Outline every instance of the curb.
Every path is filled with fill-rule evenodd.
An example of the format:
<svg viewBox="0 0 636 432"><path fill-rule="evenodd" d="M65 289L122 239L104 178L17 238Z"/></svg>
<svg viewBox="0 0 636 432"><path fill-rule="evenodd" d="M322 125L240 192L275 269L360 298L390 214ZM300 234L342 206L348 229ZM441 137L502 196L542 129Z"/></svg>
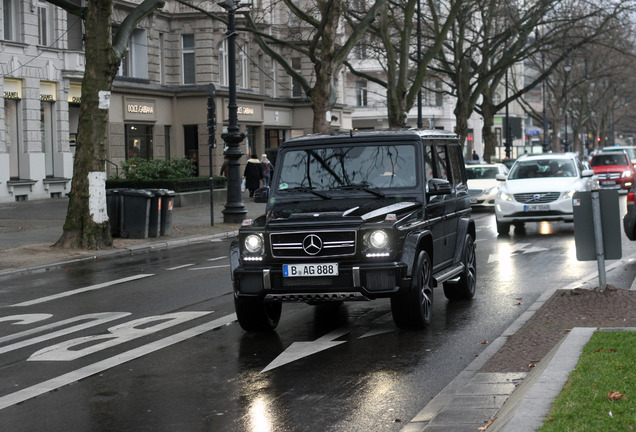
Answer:
<svg viewBox="0 0 636 432"><path fill-rule="evenodd" d="M97 251L90 256L31 267L10 270L0 271L0 278L8 276L32 274L46 272L64 266L71 264L90 260L94 260L96 256L103 257L107 257L129 253L146 252L153 250L159 250L199 243L219 239L227 239L238 235L238 230L231 231L212 234L203 236L189 237L185 237L179 239L148 243L125 247L114 250Z"/></svg>

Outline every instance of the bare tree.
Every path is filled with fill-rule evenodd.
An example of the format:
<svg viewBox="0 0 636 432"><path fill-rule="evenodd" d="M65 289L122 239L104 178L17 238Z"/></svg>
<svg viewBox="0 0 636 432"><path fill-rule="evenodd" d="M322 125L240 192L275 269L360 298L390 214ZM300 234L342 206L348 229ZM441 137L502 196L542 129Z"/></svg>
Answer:
<svg viewBox="0 0 636 432"><path fill-rule="evenodd" d="M85 71L82 83L82 103L80 109L78 131L69 204L65 222L63 234L54 246L59 248L98 249L113 246L105 204L105 155L108 119L108 102L113 81L125 52L129 37L137 24L156 9L164 5L164 0L144 0L131 10L120 25L113 40L111 30L112 0L90 0L84 8L68 0L48 0L48 2L82 18L85 23Z"/></svg>

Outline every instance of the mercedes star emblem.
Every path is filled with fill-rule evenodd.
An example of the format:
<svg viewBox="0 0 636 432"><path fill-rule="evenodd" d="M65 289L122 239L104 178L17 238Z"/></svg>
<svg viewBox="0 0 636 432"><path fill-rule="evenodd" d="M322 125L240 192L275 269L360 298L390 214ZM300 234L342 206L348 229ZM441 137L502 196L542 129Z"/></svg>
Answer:
<svg viewBox="0 0 636 432"><path fill-rule="evenodd" d="M310 234L305 237L303 241L303 250L309 255L315 255L319 253L322 249L323 244L319 236L314 234Z"/></svg>

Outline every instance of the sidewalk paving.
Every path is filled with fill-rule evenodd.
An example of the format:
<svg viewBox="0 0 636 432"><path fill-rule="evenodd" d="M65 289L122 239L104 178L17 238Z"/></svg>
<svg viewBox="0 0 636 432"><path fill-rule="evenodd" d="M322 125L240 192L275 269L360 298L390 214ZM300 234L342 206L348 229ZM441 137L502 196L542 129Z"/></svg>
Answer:
<svg viewBox="0 0 636 432"><path fill-rule="evenodd" d="M589 334L604 327L619 327L636 330L636 243L623 240L623 259L606 262L608 289L602 293L596 292L598 274L594 271L567 287L548 287L539 300L532 305L501 335L403 428L403 432L458 432L482 430L503 430L517 432L536 430L574 365ZM145 239L114 239L113 249L94 251L62 251L50 248L61 236L69 199L57 199L9 203L0 203L0 277L44 270L76 260L91 259L116 254L171 247L196 242L210 241L220 237L227 238L236 236L239 224L223 223L224 203L214 203L214 226L210 225L210 206L190 207L175 207L169 235ZM256 218L264 212L265 204L254 203L246 193L243 198L247 218ZM553 392L537 391L537 386L545 387L548 382ZM553 358L559 359L556 367L560 374L555 379ZM562 370L564 362L568 365L566 371Z"/></svg>

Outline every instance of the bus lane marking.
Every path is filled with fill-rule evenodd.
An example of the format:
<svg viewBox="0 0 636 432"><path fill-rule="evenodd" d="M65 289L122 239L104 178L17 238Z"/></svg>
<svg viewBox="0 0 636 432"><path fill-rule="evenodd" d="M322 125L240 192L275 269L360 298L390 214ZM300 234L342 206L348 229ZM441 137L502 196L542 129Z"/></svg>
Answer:
<svg viewBox="0 0 636 432"><path fill-rule="evenodd" d="M236 314L233 313L225 316L151 343L128 351L59 376L10 394L0 397L0 410L7 408L30 399L47 393L104 371L111 368L136 359L188 339L230 324L237 320Z"/></svg>
<svg viewBox="0 0 636 432"><path fill-rule="evenodd" d="M12 305L14 307L23 307L38 304L86 292L97 290L115 285L140 279L152 276L155 274L140 274L132 276L90 286L60 293L53 295L44 297Z"/></svg>

